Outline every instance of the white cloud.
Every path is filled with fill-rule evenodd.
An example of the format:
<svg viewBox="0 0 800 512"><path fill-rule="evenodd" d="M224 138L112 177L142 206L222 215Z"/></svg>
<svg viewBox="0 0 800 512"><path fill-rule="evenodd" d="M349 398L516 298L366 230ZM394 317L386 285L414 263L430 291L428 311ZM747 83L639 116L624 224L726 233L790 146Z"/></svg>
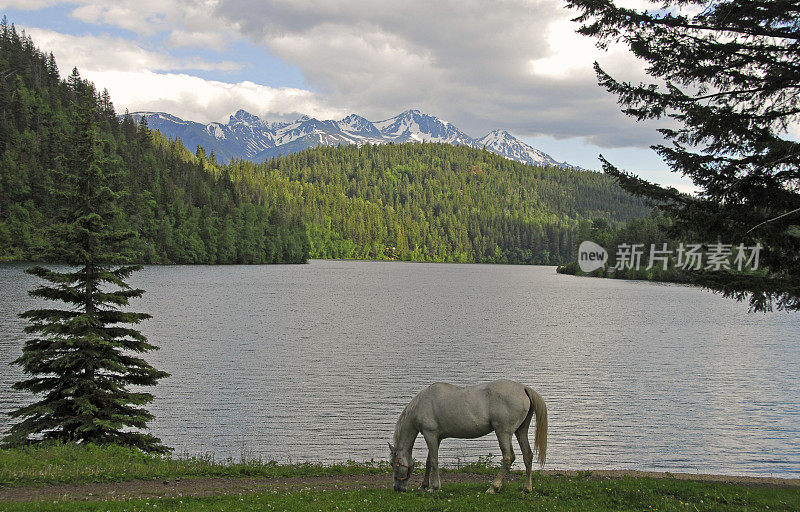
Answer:
<svg viewBox="0 0 800 512"><path fill-rule="evenodd" d="M553 20L547 27L547 36L548 52L546 56L530 61L531 71L534 75L562 80L574 80L579 77L590 81L594 79L593 62L598 61L603 68L617 76L623 75L622 78L641 78L645 76L646 62L636 58L623 44L610 44L607 50L597 48L594 41L575 32L576 24L567 18Z"/></svg>
<svg viewBox="0 0 800 512"><path fill-rule="evenodd" d="M235 35L235 27L229 25L212 15L220 0L30 0L0 0L0 8L5 7L27 10L35 10L59 4L65 4L73 6L70 16L84 22L99 25L108 25L128 30L136 34L150 36L166 32L173 46L195 46L219 49L224 48Z"/></svg>
<svg viewBox="0 0 800 512"><path fill-rule="evenodd" d="M170 47L194 47L217 48L223 48L227 46L228 42L226 35L220 32L193 31L177 29L171 31L166 41Z"/></svg>
<svg viewBox="0 0 800 512"><path fill-rule="evenodd" d="M395 34L331 25L317 27L313 35L290 33L276 37L270 43L271 50L286 61L300 66L307 81L353 110L369 114L394 111L419 104L427 91L434 91L444 78L433 62L431 54L403 45Z"/></svg>
<svg viewBox="0 0 800 512"><path fill-rule="evenodd" d="M240 108L268 117L280 117L305 114L326 118L344 116L343 110L329 107L319 95L306 90L291 88L275 88L246 81L234 83L210 80L173 71L185 69L216 70L238 69L241 65L233 62L211 62L195 58L175 59L166 54L147 50L130 40L108 36L76 36L43 29L24 27L43 51L53 51L63 76L68 75L73 67L78 67L82 76L94 82L98 90L108 88L118 112L142 110L165 111L186 119L203 122L227 121L229 115Z"/></svg>
<svg viewBox="0 0 800 512"><path fill-rule="evenodd" d="M212 62L197 58L175 59L165 54L147 50L130 40L105 35L99 36L88 35L76 36L39 28L22 27L33 39L40 48L47 52L52 51L63 73L77 67L81 70L162 71L185 69L230 71L242 68L242 64L229 61Z"/></svg>
<svg viewBox="0 0 800 512"><path fill-rule="evenodd" d="M93 81L99 89L108 88L118 111L131 110L166 111L184 119L202 122L227 121L230 114L240 108L268 118L284 116L289 113L299 114L304 113L321 118L341 118L345 113L340 110L326 106L325 102L315 94L309 91L291 88L273 88L249 82L230 83L208 80L186 74L158 73L143 71L91 71L83 73L84 77Z"/></svg>
<svg viewBox="0 0 800 512"><path fill-rule="evenodd" d="M71 13L73 17L85 22L99 24L107 24L130 30L137 33L142 33L151 35L166 30L171 30L177 26L185 25L187 20L193 18L188 14L200 7L205 7L206 12L214 7L215 2L192 2L181 0L79 0L74 2L77 6Z"/></svg>
<svg viewBox="0 0 800 512"><path fill-rule="evenodd" d="M0 2L0 8L8 8L26 10L37 10L55 3L58 3L51 0L4 0Z"/></svg>

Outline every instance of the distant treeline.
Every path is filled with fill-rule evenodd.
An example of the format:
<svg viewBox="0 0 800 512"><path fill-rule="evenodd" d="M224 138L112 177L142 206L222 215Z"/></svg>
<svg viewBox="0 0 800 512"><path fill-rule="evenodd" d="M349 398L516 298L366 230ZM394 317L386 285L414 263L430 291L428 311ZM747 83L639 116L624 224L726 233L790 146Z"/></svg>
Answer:
<svg viewBox="0 0 800 512"><path fill-rule="evenodd" d="M579 233L580 239L595 242L608 252L608 261L605 266L588 274L594 277L605 277L621 279L646 280L668 282L689 282L689 276L678 267L675 254L669 256L666 265L662 262L655 263L648 269L651 244L659 251L666 242L668 250L673 250L678 246L676 241L666 237L671 222L669 218L658 214L649 216L630 220L625 223L612 223L604 219L595 219L591 222L582 224ZM621 265L617 269L617 251L624 245L631 246L640 245L643 253L638 269L631 265ZM580 269L575 253L571 262L557 268L558 273L576 275L585 275Z"/></svg>
<svg viewBox="0 0 800 512"><path fill-rule="evenodd" d="M124 191L124 223L138 233L137 258L144 263L256 263L301 262L309 258L354 258L440 261L557 264L572 260L582 229L594 218L616 223L648 215L644 203L622 191L611 178L599 173L520 164L478 149L441 144L321 147L258 164L240 160L221 165L200 147L193 155L178 141L171 140L126 116L118 118L107 92L98 93L87 83L95 97L98 130L105 162L119 176L117 188ZM57 208L58 175L71 127L69 123L75 99L67 81L60 80L54 57L38 51L31 39L3 21L0 31L0 260L39 260L47 258L47 249L52 243L49 224Z"/></svg>

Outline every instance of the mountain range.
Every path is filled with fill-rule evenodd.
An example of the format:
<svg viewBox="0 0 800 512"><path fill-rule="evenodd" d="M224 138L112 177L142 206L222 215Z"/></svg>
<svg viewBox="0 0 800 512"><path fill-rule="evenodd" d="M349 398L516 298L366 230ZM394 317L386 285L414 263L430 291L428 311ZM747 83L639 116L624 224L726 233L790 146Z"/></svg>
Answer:
<svg viewBox="0 0 800 512"><path fill-rule="evenodd" d="M276 156L286 155L320 145L378 144L414 142L435 142L479 148L522 163L570 168L578 168L565 162L558 162L547 154L522 142L504 130L495 130L476 140L450 123L428 114L412 109L385 120L372 122L354 113L340 120L320 120L305 116L291 122L271 122L240 109L225 123L214 122L206 124L181 119L171 114L160 112L135 112L131 114L138 122L144 116L149 127L155 129L172 138L180 138L190 151L201 145L208 153L213 150L218 160L225 162L237 157L257 162L262 162Z"/></svg>

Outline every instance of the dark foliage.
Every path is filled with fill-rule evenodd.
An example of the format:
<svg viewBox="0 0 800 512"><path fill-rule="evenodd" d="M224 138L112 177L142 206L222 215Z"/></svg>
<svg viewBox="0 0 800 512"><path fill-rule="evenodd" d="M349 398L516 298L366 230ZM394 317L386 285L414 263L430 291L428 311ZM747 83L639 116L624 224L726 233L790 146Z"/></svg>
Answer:
<svg viewBox="0 0 800 512"><path fill-rule="evenodd" d="M638 119L673 119L661 132L669 143L653 146L674 171L690 177L701 190L696 197L660 187L619 170L603 158L604 169L628 191L648 198L675 220L668 233L675 239L753 245L761 243L766 249L761 258L762 272L744 273L735 271L697 272L690 277L696 282L738 300L749 299L753 310L800 309L800 144L787 135L787 129L800 115L800 2L793 0L731 0L721 1L689 0L653 2L653 10L645 12L617 7L609 0L568 0L570 6L579 10L580 33L597 38L600 45L622 40L636 56L647 62L647 73L659 83L632 84L616 81L595 64L600 84L618 97L624 112ZM690 6L697 14L687 15L675 10L679 6Z"/></svg>

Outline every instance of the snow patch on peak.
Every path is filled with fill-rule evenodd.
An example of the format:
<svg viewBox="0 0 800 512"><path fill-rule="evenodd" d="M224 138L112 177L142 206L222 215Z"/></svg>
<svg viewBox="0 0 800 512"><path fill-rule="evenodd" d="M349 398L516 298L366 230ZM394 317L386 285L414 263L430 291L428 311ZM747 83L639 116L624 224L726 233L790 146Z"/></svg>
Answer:
<svg viewBox="0 0 800 512"><path fill-rule="evenodd" d="M144 117L149 121L156 120L161 120L174 123L183 124L187 124L187 122L171 114L162 112L144 111L138 111L129 114L135 119L138 120Z"/></svg>
<svg viewBox="0 0 800 512"><path fill-rule="evenodd" d="M337 128L349 135L365 136L374 139L380 139L381 135L380 131L375 126L372 122L356 114L351 114L339 121L334 123Z"/></svg>
<svg viewBox="0 0 800 512"><path fill-rule="evenodd" d="M492 147L504 144L522 144L519 140L514 137L507 131L497 129L489 133L475 142L480 146Z"/></svg>
<svg viewBox="0 0 800 512"><path fill-rule="evenodd" d="M250 113L244 110L240 109L234 115L230 116L228 125L231 126L237 125L257 129L273 129L278 123L271 122L260 118L259 116Z"/></svg>
<svg viewBox="0 0 800 512"><path fill-rule="evenodd" d="M535 165L544 165L564 167L573 167L571 165L557 161L545 153L522 142L505 130L495 130L481 138L476 140L477 147L482 147L488 151L510 159Z"/></svg>
<svg viewBox="0 0 800 512"><path fill-rule="evenodd" d="M219 140L223 140L227 138L224 127L219 123L210 123L207 127L208 133L214 137Z"/></svg>

